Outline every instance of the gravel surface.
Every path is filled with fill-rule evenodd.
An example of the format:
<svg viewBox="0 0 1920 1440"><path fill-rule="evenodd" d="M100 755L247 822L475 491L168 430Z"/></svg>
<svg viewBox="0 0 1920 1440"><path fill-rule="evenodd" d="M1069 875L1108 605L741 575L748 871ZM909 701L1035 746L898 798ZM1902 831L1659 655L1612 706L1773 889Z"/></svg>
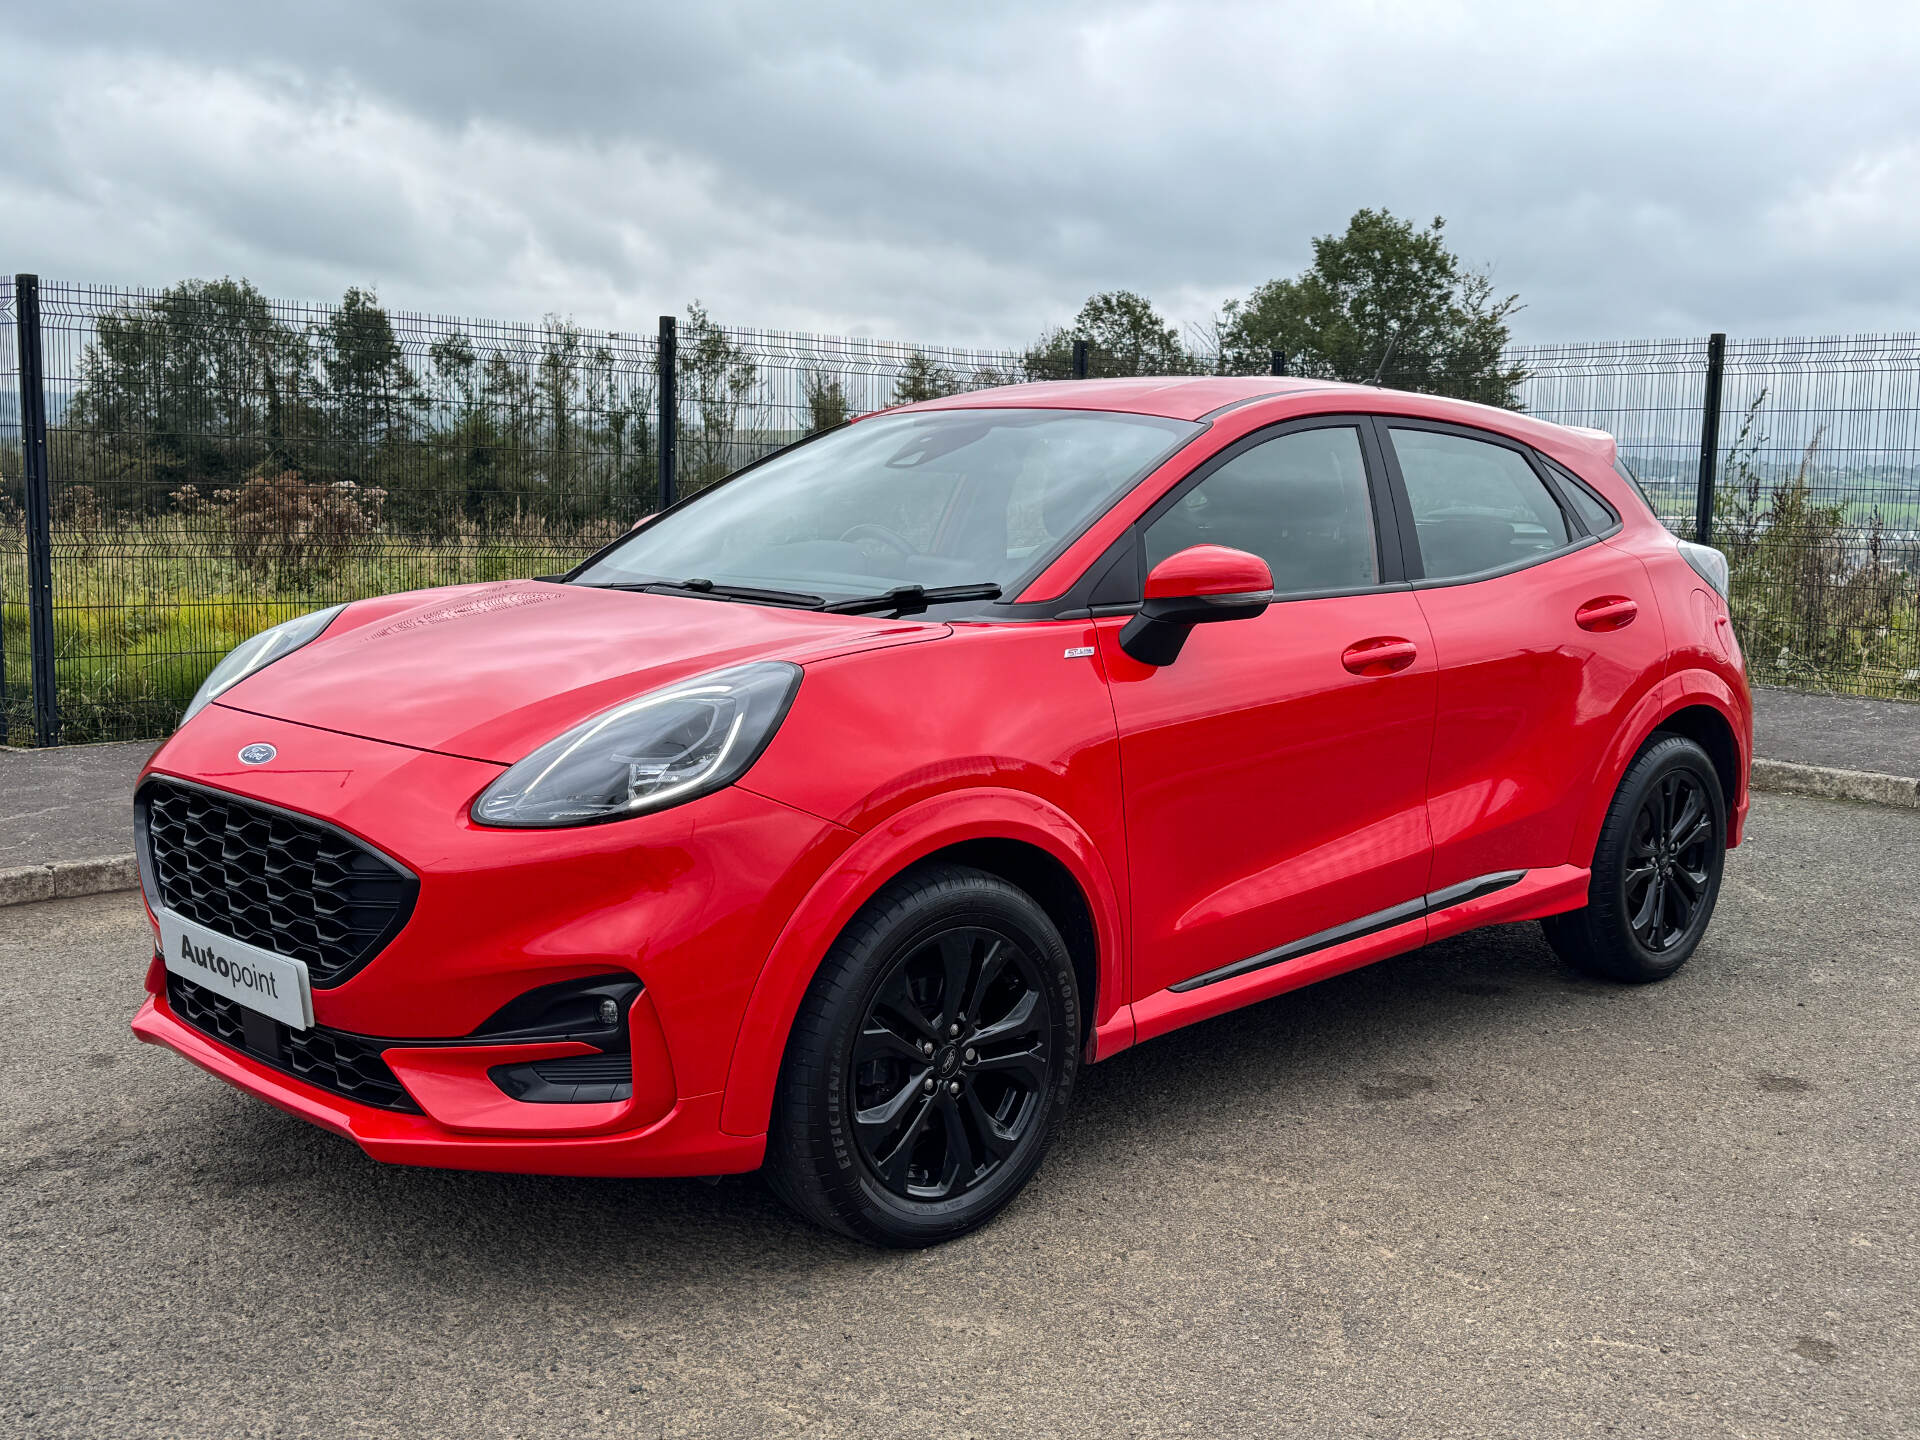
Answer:
<svg viewBox="0 0 1920 1440"><path fill-rule="evenodd" d="M148 939L131 894L17 907L0 918L0 1008L10 1031L0 1092L0 1434L26 1436L1016 1435L1885 1437L1920 1433L1920 1103L1920 813L1762 795L1705 947L1673 982L1637 990L1590 983L1561 968L1530 925L1460 938L1163 1039L1087 1071L1070 1133L1024 1196L988 1231L929 1253L877 1254L799 1226L753 1177L681 1182L586 1182L389 1169L128 1036Z"/></svg>

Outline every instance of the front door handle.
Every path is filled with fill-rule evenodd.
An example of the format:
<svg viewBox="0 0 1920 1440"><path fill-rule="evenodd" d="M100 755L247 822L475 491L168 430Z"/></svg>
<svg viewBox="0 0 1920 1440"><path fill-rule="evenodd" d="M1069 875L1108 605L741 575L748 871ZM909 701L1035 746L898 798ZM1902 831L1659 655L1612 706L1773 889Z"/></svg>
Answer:
<svg viewBox="0 0 1920 1440"><path fill-rule="evenodd" d="M1638 613L1637 603L1630 598L1614 595L1591 600L1578 608L1575 618L1580 627L1589 631L1606 632L1622 629L1633 622Z"/></svg>
<svg viewBox="0 0 1920 1440"><path fill-rule="evenodd" d="M1415 643L1400 637L1373 637L1353 644L1344 651L1341 658L1343 666L1351 673L1365 677L1377 677L1389 675L1405 669L1418 657Z"/></svg>

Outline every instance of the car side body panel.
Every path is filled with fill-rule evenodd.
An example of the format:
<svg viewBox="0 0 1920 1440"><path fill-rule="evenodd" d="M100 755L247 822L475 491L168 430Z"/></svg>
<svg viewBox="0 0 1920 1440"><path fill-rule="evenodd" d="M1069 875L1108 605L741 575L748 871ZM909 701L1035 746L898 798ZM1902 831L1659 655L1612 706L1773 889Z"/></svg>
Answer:
<svg viewBox="0 0 1920 1440"><path fill-rule="evenodd" d="M1440 664L1440 697L1427 799L1434 839L1432 890L1498 871L1554 865L1565 859L1585 797L1583 784L1629 714L1663 674L1666 636L1653 585L1634 555L1591 541L1583 547L1510 574L1417 590ZM1580 629L1575 614L1585 603L1624 596L1639 605L1632 623L1602 634Z"/></svg>

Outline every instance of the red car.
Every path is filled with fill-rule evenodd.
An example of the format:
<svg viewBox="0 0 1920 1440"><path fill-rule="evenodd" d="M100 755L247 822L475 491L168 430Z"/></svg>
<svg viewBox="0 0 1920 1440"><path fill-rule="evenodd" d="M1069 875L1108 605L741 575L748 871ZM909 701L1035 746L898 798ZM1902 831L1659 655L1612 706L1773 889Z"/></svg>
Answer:
<svg viewBox="0 0 1920 1440"><path fill-rule="evenodd" d="M1677 541L1655 518L1606 437L1461 402L1306 380L1178 378L1013 386L879 413L787 449L652 518L564 577L396 595L321 611L259 635L224 660L137 786L139 859L158 944L134 1032L388 1162L605 1177L715 1174L760 1168L803 1215L869 1242L915 1246L959 1235L995 1214L1032 1175L1066 1115L1077 1069L1172 1029L1478 926L1538 918L1567 962L1618 981L1664 979L1698 946L1747 809L1752 714L1718 552Z"/></svg>

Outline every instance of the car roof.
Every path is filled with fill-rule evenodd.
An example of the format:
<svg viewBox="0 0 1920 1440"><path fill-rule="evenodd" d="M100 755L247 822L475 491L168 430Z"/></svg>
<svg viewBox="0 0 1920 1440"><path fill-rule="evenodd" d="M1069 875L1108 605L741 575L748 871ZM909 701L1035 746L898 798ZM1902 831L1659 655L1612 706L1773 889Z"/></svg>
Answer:
<svg viewBox="0 0 1920 1440"><path fill-rule="evenodd" d="M1354 383L1299 377L1166 376L1036 382L976 390L878 412L890 414L957 409L1028 408L1100 410L1199 422L1226 410L1242 411L1240 418L1265 422L1318 411L1341 410L1416 417L1493 430L1549 450L1593 456L1611 466L1615 439L1604 431L1556 424L1517 412L1463 400Z"/></svg>
<svg viewBox="0 0 1920 1440"><path fill-rule="evenodd" d="M1223 407L1265 397L1323 388L1332 382L1271 377L1194 377L1172 376L1037 382L973 391L902 407L911 411L966 408L1052 408L1115 411L1195 421ZM1370 387L1344 386L1349 389L1366 390Z"/></svg>

